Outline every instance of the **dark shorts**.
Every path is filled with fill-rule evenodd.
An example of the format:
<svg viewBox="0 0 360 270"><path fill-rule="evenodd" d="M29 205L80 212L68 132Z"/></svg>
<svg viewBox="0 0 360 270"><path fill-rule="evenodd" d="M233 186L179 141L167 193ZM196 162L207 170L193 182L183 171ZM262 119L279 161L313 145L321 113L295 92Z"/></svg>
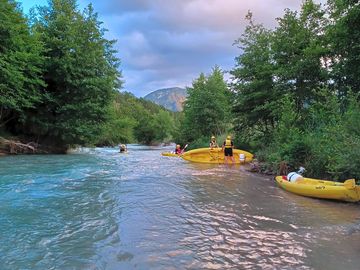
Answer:
<svg viewBox="0 0 360 270"><path fill-rule="evenodd" d="M233 155L233 149L231 148L225 148L224 153L225 156L229 156L232 157Z"/></svg>

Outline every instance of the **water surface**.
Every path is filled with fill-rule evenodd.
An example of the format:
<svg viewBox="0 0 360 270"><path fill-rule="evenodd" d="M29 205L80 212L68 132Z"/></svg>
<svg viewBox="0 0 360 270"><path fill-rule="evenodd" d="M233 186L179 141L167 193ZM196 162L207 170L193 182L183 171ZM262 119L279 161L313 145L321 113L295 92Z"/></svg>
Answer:
<svg viewBox="0 0 360 270"><path fill-rule="evenodd" d="M116 149L86 149L70 155L24 156L0 157L0 247L1 269L189 269L360 269L360 205L319 200L293 195L278 188L272 180L249 173L239 166L206 165L189 163L178 158L163 157L159 154L167 149L131 145L128 154L119 154Z"/></svg>

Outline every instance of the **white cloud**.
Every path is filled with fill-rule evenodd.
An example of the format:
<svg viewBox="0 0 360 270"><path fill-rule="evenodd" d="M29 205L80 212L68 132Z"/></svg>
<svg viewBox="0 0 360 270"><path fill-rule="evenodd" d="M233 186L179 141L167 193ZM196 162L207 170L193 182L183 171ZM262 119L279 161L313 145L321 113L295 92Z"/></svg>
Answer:
<svg viewBox="0 0 360 270"><path fill-rule="evenodd" d="M228 71L234 64L234 58L241 52L231 44L240 36L246 25L245 16L250 9L256 21L270 28L276 25L275 18L282 16L284 8L289 8L293 10L299 9L302 0L254 0L250 1L240 0L118 0L116 1L97 1L94 5L100 16L105 22L105 26L109 28L111 38L119 39L117 46L122 63L122 67L125 81L125 89L133 91L136 95L141 96L153 90L164 87L190 85L193 79L197 77L200 72L209 72L216 63ZM90 0L81 0L82 6Z"/></svg>

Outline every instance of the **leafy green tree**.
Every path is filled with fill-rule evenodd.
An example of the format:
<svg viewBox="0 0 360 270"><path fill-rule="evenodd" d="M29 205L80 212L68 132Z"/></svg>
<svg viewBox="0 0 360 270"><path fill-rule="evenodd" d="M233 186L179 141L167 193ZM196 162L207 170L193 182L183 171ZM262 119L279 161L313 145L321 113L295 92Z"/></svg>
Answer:
<svg viewBox="0 0 360 270"><path fill-rule="evenodd" d="M119 104L114 101L112 106L110 108L108 114L109 119L102 128L102 131L95 143L98 146L112 146L116 145L120 143L129 143L135 141L133 130L137 123L135 119L128 115L122 113L118 108Z"/></svg>
<svg viewBox="0 0 360 270"><path fill-rule="evenodd" d="M235 92L235 100L233 108L234 116L234 130L243 142L252 137L259 132L263 135L268 133L274 127L276 120L276 114L274 114L278 106L279 93L274 86L274 65L271 52L272 32L266 29L260 24L255 24L252 18L252 14L250 11L246 17L249 22L242 37L234 43L242 50L242 54L236 58L236 67L230 72L233 76L233 88Z"/></svg>
<svg viewBox="0 0 360 270"><path fill-rule="evenodd" d="M268 142L269 144L265 146L266 157L265 158L268 162L268 163L277 165L282 161L284 161L293 168L295 168L300 165L304 166L303 162L309 150L305 140L304 139L304 131L299 128L299 116L296 112L295 99L290 95L285 95L279 103L282 109L279 115L279 120L273 131L272 140Z"/></svg>
<svg viewBox="0 0 360 270"><path fill-rule="evenodd" d="M188 97L184 104L184 108L183 112L184 116L181 126L181 130L183 139L185 141L187 140L192 141L201 136L201 132L199 126L202 125L201 120L197 115L200 110L202 110L202 99L205 95L202 93L206 93L206 77L202 72L199 77L193 81L192 86L187 88Z"/></svg>
<svg viewBox="0 0 360 270"><path fill-rule="evenodd" d="M212 134L220 134L226 131L230 127L231 115L231 101L233 96L229 89L227 84L224 79L223 72L218 66L215 66L212 71L212 73L208 76L206 84L206 89L209 95L207 99L212 99L212 102L206 103L205 101L203 111L200 112L200 116L205 120L207 120L207 124L204 128L203 135Z"/></svg>
<svg viewBox="0 0 360 270"><path fill-rule="evenodd" d="M316 89L325 86L328 82L328 71L324 63L328 52L324 36L327 20L325 14L320 5L315 4L312 0L305 0L303 4L300 13L286 10L284 16L277 19L278 25L273 31L265 29L261 24L255 24L252 18L252 12L247 13L246 18L250 21L243 35L235 42L242 50L242 54L236 58L236 67L232 70L233 80L233 86L236 96L233 108L234 114L234 129L242 141L257 145L267 144L273 139L272 134L278 123L282 114L282 97L290 94L295 100L295 109L298 114L306 108L316 96Z"/></svg>
<svg viewBox="0 0 360 270"><path fill-rule="evenodd" d="M360 164L360 109L359 94L354 95L351 93L348 97L349 100L347 109L343 115L342 119L343 123L341 131L346 131L344 141L343 139L343 144L340 148L340 159L335 165L334 171L337 172L337 176L345 178L356 178L358 181L360 178L360 167L357 165ZM343 132L339 133L343 135Z"/></svg>
<svg viewBox="0 0 360 270"><path fill-rule="evenodd" d="M0 0L0 16L1 20L0 29L0 129L11 126L14 127L14 123L26 121L27 110L35 108L42 100L43 94L42 90L45 86L42 76L44 59L41 55L43 48L36 35L30 33L27 21L22 14L16 2L11 0Z"/></svg>
<svg viewBox="0 0 360 270"><path fill-rule="evenodd" d="M276 73L275 72L276 83L281 92L294 94L297 110L302 110L312 99L314 95L314 90L325 85L328 79L328 72L322 60L326 58L328 52L327 48L324 44L324 34L327 21L325 14L320 5L315 4L313 0L307 0L303 2L300 13L295 12L287 9L283 17L277 19L278 25L274 32L272 47Z"/></svg>
<svg viewBox="0 0 360 270"><path fill-rule="evenodd" d="M156 104L141 98L139 99L132 94L127 92L116 92L110 116L111 120L106 124L104 129L97 144L104 145L108 144L113 145L122 142L122 143L137 142L148 144L159 143L165 140L170 140L174 130L174 115L160 106Z"/></svg>
<svg viewBox="0 0 360 270"><path fill-rule="evenodd" d="M174 129L174 121L169 112L161 110L155 116L154 114L153 123L153 127L156 131L156 133L155 140L160 141L160 142L171 137L172 130Z"/></svg>
<svg viewBox="0 0 360 270"><path fill-rule="evenodd" d="M346 96L349 89L356 92L360 92L360 32L358 29L358 25L360 25L360 6L357 0L328 0L328 2L330 13L330 17L333 23L329 24L327 31L328 42L331 49L331 53L328 61L331 68L331 75L334 82L334 87L338 92L340 97Z"/></svg>
<svg viewBox="0 0 360 270"><path fill-rule="evenodd" d="M173 128L173 120L168 112L161 110L156 114L152 114L146 111L142 114L138 121L138 125L135 127L134 132L136 139L141 143L148 145L155 143L163 142L166 139L170 139L171 132Z"/></svg>
<svg viewBox="0 0 360 270"><path fill-rule="evenodd" d="M83 144L91 142L100 134L104 123L108 120L108 110L115 89L120 87L118 67L120 62L116 57L113 47L114 41L110 41L104 38L104 31L91 4L83 12L77 11L76 0L51 0L48 7L39 8L33 23L33 30L39 34L45 47L46 65L45 79L47 84L47 90L48 98L39 109L39 115L36 119L40 135L44 136L61 145Z"/></svg>
<svg viewBox="0 0 360 270"><path fill-rule="evenodd" d="M358 1L346 0L328 0L328 9L331 13L326 14L324 9L310 0L305 0L299 13L286 9L284 16L278 19L278 26L272 31L266 30L260 25L253 24L249 12L250 23L242 37L237 42L244 52L236 60L236 66L232 73L234 77L234 88L236 94L234 110L235 114L235 131L242 132L249 130L247 134L252 140L256 139L261 143L254 144L258 159L266 162L266 167L275 172L280 162L285 161L294 169L301 165L307 169L306 175L310 177L344 180L347 178L360 177L360 172L357 165L360 161L360 133L359 70L359 32L355 26L359 24L360 12Z"/></svg>
<svg viewBox="0 0 360 270"><path fill-rule="evenodd" d="M224 80L222 72L219 67L215 67L212 72L207 78L203 73L193 82L192 87L188 88L188 96L184 108L184 119L182 125L183 140L189 141L193 141L202 136L210 136L213 134L220 134L230 127L230 118L231 108L230 104L231 98L231 94Z"/></svg>
<svg viewBox="0 0 360 270"><path fill-rule="evenodd" d="M154 127L152 122L152 118L149 112L144 112L140 117L138 121L138 123L134 130L135 138L136 136L137 141L144 144L149 145L155 141L156 135L156 131Z"/></svg>

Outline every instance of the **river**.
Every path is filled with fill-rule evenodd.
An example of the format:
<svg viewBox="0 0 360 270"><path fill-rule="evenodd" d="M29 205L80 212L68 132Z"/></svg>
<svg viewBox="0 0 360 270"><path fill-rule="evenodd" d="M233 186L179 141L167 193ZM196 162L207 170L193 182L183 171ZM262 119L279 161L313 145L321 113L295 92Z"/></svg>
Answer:
<svg viewBox="0 0 360 270"><path fill-rule="evenodd" d="M29 269L180 269L360 269L360 205L307 198L288 193L278 188L273 180L249 173L242 166L206 165L190 163L179 158L161 157L161 152L169 149L130 145L128 154L119 154L115 148L85 149L69 155L11 156L0 158L0 254L2 270Z"/></svg>

